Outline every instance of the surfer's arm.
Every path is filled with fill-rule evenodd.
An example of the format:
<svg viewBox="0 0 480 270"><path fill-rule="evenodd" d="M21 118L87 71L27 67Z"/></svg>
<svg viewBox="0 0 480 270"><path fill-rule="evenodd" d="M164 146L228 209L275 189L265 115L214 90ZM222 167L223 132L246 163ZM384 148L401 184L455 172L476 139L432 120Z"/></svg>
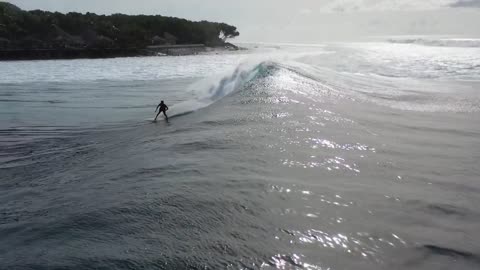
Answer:
<svg viewBox="0 0 480 270"><path fill-rule="evenodd" d="M157 111L160 106L160 103L156 108L155 113Z"/></svg>
<svg viewBox="0 0 480 270"><path fill-rule="evenodd" d="M166 106L166 110L169 110L169 108L170 107Z"/></svg>

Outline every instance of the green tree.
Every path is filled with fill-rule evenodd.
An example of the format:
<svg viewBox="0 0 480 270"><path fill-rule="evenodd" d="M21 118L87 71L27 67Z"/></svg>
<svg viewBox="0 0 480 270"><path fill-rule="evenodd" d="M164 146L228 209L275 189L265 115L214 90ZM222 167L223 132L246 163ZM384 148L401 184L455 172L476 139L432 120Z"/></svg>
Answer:
<svg viewBox="0 0 480 270"><path fill-rule="evenodd" d="M0 2L0 37L9 40L19 48L41 47L46 48L60 48L76 46L94 48L143 48L151 44L155 36L162 37L168 36L170 40L174 40L179 44L203 43L208 46L218 46L224 44L227 39L233 38L239 35L236 27L227 24L204 21L196 22L173 17L140 15L136 16L131 16L120 14L114 14L109 16L90 13L83 14L74 12L64 14L57 12L50 12L38 10L30 11L24 11L13 5L5 2Z"/></svg>

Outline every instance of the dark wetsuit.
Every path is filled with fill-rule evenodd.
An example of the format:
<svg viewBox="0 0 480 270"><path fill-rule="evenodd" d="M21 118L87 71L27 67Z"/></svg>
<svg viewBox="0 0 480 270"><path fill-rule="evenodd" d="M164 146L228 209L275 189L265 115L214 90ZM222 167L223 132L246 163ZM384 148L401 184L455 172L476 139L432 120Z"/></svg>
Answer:
<svg viewBox="0 0 480 270"><path fill-rule="evenodd" d="M159 104L160 106L160 112L164 112L165 113L168 108L165 104Z"/></svg>
<svg viewBox="0 0 480 270"><path fill-rule="evenodd" d="M159 114L163 112L163 113L165 117L167 122L168 122L168 116L166 115L166 111L169 109L167 105L165 105L162 101L157 107L158 110L159 108L159 111L155 118L155 122L156 120L159 115Z"/></svg>

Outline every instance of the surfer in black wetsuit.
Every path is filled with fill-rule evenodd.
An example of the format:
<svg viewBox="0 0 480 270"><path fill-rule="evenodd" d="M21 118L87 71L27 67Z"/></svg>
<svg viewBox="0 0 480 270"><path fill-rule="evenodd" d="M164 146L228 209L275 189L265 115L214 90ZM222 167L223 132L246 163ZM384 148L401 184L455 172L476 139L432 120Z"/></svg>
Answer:
<svg viewBox="0 0 480 270"><path fill-rule="evenodd" d="M159 110L158 114L156 116L154 121L156 121L159 115L163 112L163 113L165 117L167 122L168 122L168 116L166 115L166 111L169 109L167 105L165 105L163 99L157 107L155 111L155 113L158 109Z"/></svg>

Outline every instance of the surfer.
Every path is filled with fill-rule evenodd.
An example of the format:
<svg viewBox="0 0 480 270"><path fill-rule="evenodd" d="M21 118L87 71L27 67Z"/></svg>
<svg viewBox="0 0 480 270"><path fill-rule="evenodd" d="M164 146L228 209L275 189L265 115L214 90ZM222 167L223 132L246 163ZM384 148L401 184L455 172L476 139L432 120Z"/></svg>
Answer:
<svg viewBox="0 0 480 270"><path fill-rule="evenodd" d="M155 111L156 113L158 109L159 110L157 115L156 116L154 121L156 121L159 115L163 112L163 113L165 117L167 122L168 122L168 116L166 115L166 111L169 109L167 105L166 106L164 102L163 99L157 107Z"/></svg>

